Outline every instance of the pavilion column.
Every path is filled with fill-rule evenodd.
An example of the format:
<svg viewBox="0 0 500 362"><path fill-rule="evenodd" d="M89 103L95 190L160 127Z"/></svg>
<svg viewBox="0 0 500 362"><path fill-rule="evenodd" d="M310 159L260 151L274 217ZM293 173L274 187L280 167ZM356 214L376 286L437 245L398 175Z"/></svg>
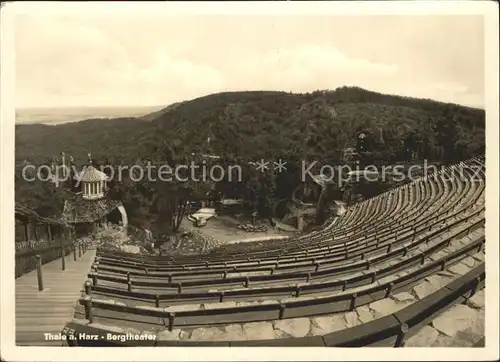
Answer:
<svg viewBox="0 0 500 362"><path fill-rule="evenodd" d="M51 225L49 224L47 225L47 229L48 237L49 241L52 241L53 239L51 229Z"/></svg>
<svg viewBox="0 0 500 362"><path fill-rule="evenodd" d="M25 222L24 225L25 241L28 241L30 236L29 233L29 226L28 228L29 223Z"/></svg>

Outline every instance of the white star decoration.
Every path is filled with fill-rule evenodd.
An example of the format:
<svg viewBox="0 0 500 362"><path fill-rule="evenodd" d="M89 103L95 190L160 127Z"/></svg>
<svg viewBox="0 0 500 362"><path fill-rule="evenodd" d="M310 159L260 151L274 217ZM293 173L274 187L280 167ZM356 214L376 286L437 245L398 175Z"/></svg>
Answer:
<svg viewBox="0 0 500 362"><path fill-rule="evenodd" d="M276 171L281 172L286 171L287 168L284 166L288 163L287 162L280 159L279 158L278 162L274 162L274 170L278 170Z"/></svg>
<svg viewBox="0 0 500 362"><path fill-rule="evenodd" d="M269 162L262 159L259 161L255 162L256 170L259 171L263 172L269 168L268 166Z"/></svg>

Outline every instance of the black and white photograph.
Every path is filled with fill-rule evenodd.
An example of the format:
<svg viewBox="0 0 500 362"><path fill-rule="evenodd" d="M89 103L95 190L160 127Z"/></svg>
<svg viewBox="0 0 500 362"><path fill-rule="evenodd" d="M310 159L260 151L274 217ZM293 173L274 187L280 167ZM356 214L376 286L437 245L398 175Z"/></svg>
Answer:
<svg viewBox="0 0 500 362"><path fill-rule="evenodd" d="M493 360L498 358L498 3L481 1L429 2L232 2L103 2L2 3L2 125L1 357L7 361L28 360L367 360Z"/></svg>

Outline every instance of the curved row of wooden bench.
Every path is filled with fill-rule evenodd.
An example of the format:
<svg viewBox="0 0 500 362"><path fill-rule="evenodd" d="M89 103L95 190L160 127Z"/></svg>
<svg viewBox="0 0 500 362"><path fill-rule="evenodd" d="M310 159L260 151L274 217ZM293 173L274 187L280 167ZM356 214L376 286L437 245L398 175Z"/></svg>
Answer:
<svg viewBox="0 0 500 362"><path fill-rule="evenodd" d="M479 239L445 256L420 266L416 269L389 281L383 281L373 284L373 279L377 275L371 273L342 281L326 283L322 285L306 285L298 286L295 290L295 297L306 294L322 292L327 288L346 291L351 288L356 288L356 291L345 292L330 296L322 296L311 299L299 300L292 298L288 301L280 303L276 302L265 304L216 308L207 310L201 309L172 312L165 308L161 308L145 306L128 306L121 302L96 300L88 295L81 298L80 302L85 308L85 318L91 320L93 316L101 314L106 318L113 319L113 312L117 312L123 319L123 312L130 316L137 316L142 323L164 325L163 319L167 320L168 327L171 331L175 326L201 326L214 324L214 322L227 324L285 319L328 314L353 310L353 309L387 297L394 293L407 291L417 282L428 276L443 270L448 266L482 250L485 240L484 236ZM243 290L231 292L227 291L217 302L224 301L224 297L237 296L241 297L248 293L253 299L252 290ZM260 296L268 297L273 289L261 289ZM422 257L418 256L410 258L413 265L421 263ZM206 293L207 298L213 297L216 293ZM367 282L371 284L367 287L359 288Z"/></svg>
<svg viewBox="0 0 500 362"><path fill-rule="evenodd" d="M90 273L78 314L89 320L95 318L109 320L117 319L151 325L173 327L190 327L240 323L315 316L347 311L407 290L423 279L482 250L484 243L484 159L474 158L355 205L323 230L283 241L271 242L261 250L253 250L261 246L233 245L226 250L222 247L206 255L179 258L143 256L100 250ZM340 340L338 335L332 339L328 336L274 341L220 342L232 345L244 344L261 345L313 343L332 346ZM360 326L373 326L376 336L391 334L395 325L379 330L390 320L384 317ZM189 308L190 303L214 303L213 309ZM370 337L357 338L354 331L347 343L365 343ZM236 305L233 301L264 300L269 303ZM479 167L479 182L473 181L471 167ZM464 166L463 179L458 178L456 174ZM196 343L191 341L177 341L172 344ZM112 300L98 300L101 295ZM180 304L188 308L173 308ZM453 250L459 243L462 248ZM147 305L126 305L140 303Z"/></svg>
<svg viewBox="0 0 500 362"><path fill-rule="evenodd" d="M396 272L413 267L429 256L449 246L452 238L459 238L468 234L473 230L484 227L484 219L452 233L445 239L426 249L411 256L407 256L409 247L401 247L386 254L352 263L320 270L304 271L265 275L204 279L183 279L177 282L171 280L178 275L170 274L164 281L160 275L147 279L134 279L128 274L126 278L94 273L89 274L93 282L90 286L92 294L114 296L136 300L165 302L197 300L205 298L212 300L230 300L232 293L237 295L258 296L264 293L286 297L296 295L296 287L285 286L291 282L309 284L302 289L314 291L329 291L338 290L340 286L349 287L367 285ZM236 287L245 287L246 290L233 291L225 289L216 292L206 293L206 289L215 287L219 288ZM365 272L362 276L347 277L331 282L341 275ZM147 287L157 293L145 293L140 291L139 287ZM399 256L407 257L385 266L383 265ZM429 242L430 236L415 242L419 244ZM114 282L114 286L101 285L102 281ZM269 282L281 286L269 286ZM159 295L159 290L167 293Z"/></svg>
<svg viewBox="0 0 500 362"><path fill-rule="evenodd" d="M437 291L415 303L390 315L353 327L321 336L251 341L200 341L156 340L140 341L126 340L122 342L117 337L126 335L125 331L119 333L115 329L107 329L83 322L74 321L67 324L62 332L66 337L67 346L90 346L94 347L111 346L239 346L298 346L347 347L380 346L403 347L406 339L417 333L419 329L454 304L465 302L484 286L485 280L485 265L483 263L471 271ZM99 336L97 341L77 338L80 334L95 335ZM107 338L108 333L114 336L114 340ZM485 345L483 339L477 346Z"/></svg>
<svg viewBox="0 0 500 362"><path fill-rule="evenodd" d="M144 277L163 277L188 276L195 277L202 272L208 274L213 278L217 274L244 271L249 272L267 270L271 268L277 272L282 266L284 270L290 269L290 265L303 266L319 270L332 265L337 265L344 260L347 252L349 262L366 259L376 255L381 255L394 252L400 244L409 250L425 241L427 242L432 238L440 235L447 231L467 223L475 218L482 217L485 208L481 206L469 214L448 223L443 226L433 230L433 225L425 225L419 229L420 233L412 231L392 239L381 240L376 238L355 240L345 245L339 250L332 245L327 251L320 254L315 254L302 258L297 257L290 259L278 259L270 261L251 262L242 264L237 268L233 265L206 265L200 269L189 267L167 267L152 266L148 264L127 264L120 268L120 264L112 265L101 264L101 260L99 256L94 266L98 271ZM367 245L374 250L366 249ZM351 245L355 248L345 248ZM411 244L403 244L405 242L411 242Z"/></svg>
<svg viewBox="0 0 500 362"><path fill-rule="evenodd" d="M160 264L151 264L144 262L139 263L135 262L130 263L110 260L99 256L94 265L95 271L119 274L128 274L132 276L153 277L163 277L170 278L178 276L188 276L192 277L208 275L212 278L218 274L242 272L250 272L271 270L273 271L288 270L295 266L299 267L312 268L316 271L343 261L354 261L368 259L372 256L392 252L401 244L409 241L413 243L404 247L408 249L417 246L421 243L468 222L484 214L484 205L474 210L474 204L468 208L470 213L459 212L438 220L431 224L423 225L419 227L410 227L402 230L395 231L396 235L390 235L390 238L382 239L378 235L347 241L340 245L332 245L318 253L310 253L303 257L282 258L271 260L261 260L238 264L212 265L208 263L198 268L183 266L157 266Z"/></svg>
<svg viewBox="0 0 500 362"><path fill-rule="evenodd" d="M424 202L417 201L416 206L410 203L406 203L412 214L407 217L402 219L397 217L392 219L390 214L385 216L386 222L375 225L375 230L367 230L359 229L358 225L355 226L360 233L361 230L367 233L376 230L383 230L385 229L388 234L394 232L392 225L400 226L411 221L408 217L421 212L421 207L426 207L425 202L430 202L436 205L438 201L445 202L446 200L433 199L432 197L424 197ZM191 266L195 267L197 264L189 263L183 258L173 261L167 261L166 257L155 258L153 257L145 257L131 256L123 253L121 259L125 260L134 260L138 261L145 260L154 260L158 263L165 264L171 264L176 265L182 264L187 267ZM348 233L350 231L341 229L338 233L339 237L335 238L335 234L329 233L324 235L320 234L316 234L315 238L322 238L320 241L320 245L328 241L338 243L352 235ZM284 255L290 255L292 252L294 241L292 240L287 240L285 245L284 250L280 250L279 254ZM302 250L298 253L303 253L304 246L308 246L307 251L312 247L310 246L315 246L314 240L309 239L306 245L302 246ZM454 189L447 193L453 195L456 202L460 201L459 200L460 193L456 193ZM205 263L213 263L217 261L212 258L209 258L202 262L198 262L198 264ZM420 217L416 219L417 221L422 219L429 215L433 215L429 211L427 214L423 212ZM396 210L400 216L406 214L400 210ZM243 261L245 260L236 260L232 262L232 264ZM404 187L411 190L411 184L409 184ZM445 193L441 187L441 197ZM438 207L443 208L447 206L444 202L443 205ZM426 185L430 184L432 188L433 183L423 183ZM402 190L396 190L398 195ZM383 200L383 195L381 195L379 199ZM246 257L247 261L249 257L247 253ZM117 253L115 258L121 254ZM200 260L194 258L193 262L196 263L194 260ZM481 186L484 190L484 185ZM439 176L437 180L440 180ZM417 181L413 182L417 184ZM465 184L469 186L469 183ZM240 246L244 248L244 245ZM269 257L274 257L270 255Z"/></svg>
<svg viewBox="0 0 500 362"><path fill-rule="evenodd" d="M425 178L418 179L409 184L400 187L368 200L362 202L349 209L348 210L348 215L344 215L338 224L336 224L335 229L344 234L349 230L342 229L343 223L347 223L349 220L349 225L353 227L354 231L358 231L358 228L370 221L376 224L377 221L370 209L370 208L365 205L378 201L379 205L381 204L385 207L385 202L382 202L384 198L389 196L394 192L401 189L421 182L433 177L437 176L441 177L452 170L456 171L465 166L465 172L470 174L473 172L469 169L475 165L480 166L483 178L484 180L484 163L476 159L472 159L464 162L458 165L451 166L437 173ZM297 240L304 239L310 241L312 236L323 236L330 231L328 229L326 230L310 234L297 238ZM231 247L239 249L240 246L233 245ZM288 245L289 241L282 241L281 244L287 243ZM382 214L382 219L387 215L386 213ZM453 177L450 181L453 181L457 178ZM463 178L467 181L467 177ZM243 245L240 247L246 247Z"/></svg>
<svg viewBox="0 0 500 362"><path fill-rule="evenodd" d="M128 255L128 256L117 254L116 256L108 253L100 253L101 257L101 264L106 263L113 265L113 261L117 264L132 268L139 265L143 270L145 267L154 268L154 265L171 265L170 262L153 261L153 259ZM302 252L302 255L312 256L331 253L334 248L339 247L334 245L343 242L345 246L353 244L348 241L352 237L343 238L333 239L335 242L320 248L311 249L307 248ZM411 227L404 227L405 223L400 221L397 228L390 227L382 233L378 231L372 235L358 237L358 244L362 239L375 238L380 238L386 235L397 234L399 230L406 231ZM273 264L277 259L281 263L286 262L286 258L294 257L289 252L285 251L286 256L271 257L258 259L253 263L260 263L262 266L268 259ZM202 268L209 264L213 265L217 263L213 261L206 261L202 264L187 264L177 266L172 265L171 270L179 269ZM419 225L424 225L428 226L433 220L439 219L440 215L438 215L420 222L414 222L413 228L416 232ZM244 262L247 265L251 265L252 261L245 260L247 261L237 261L220 263L220 265L230 266ZM477 199L482 195L484 188L477 190L481 192L477 198L469 203L472 209ZM296 261L301 254L298 254L294 260ZM447 210L445 215L449 214L449 210ZM454 203L450 208L456 206ZM152 260L147 262L144 260Z"/></svg>
<svg viewBox="0 0 500 362"><path fill-rule="evenodd" d="M377 235L346 241L342 244L334 244L323 250L307 253L305 257L279 258L272 260L260 260L241 263L237 266L227 263L223 265L212 265L207 262L197 268L192 266L170 266L160 267L157 261L153 264L144 262L130 262L115 260L101 256L96 263L95 268L99 271L99 275L91 274L90 277L106 279L106 274L117 276L125 274L136 277L151 278L186 279L194 279L198 277L213 278L223 276L229 273L267 271L271 274L302 271L316 272L322 269L328 269L342 261L356 261L369 258L374 255L383 254L391 255L398 250L397 246L407 241L412 241L411 245L405 245L406 252L426 240L439 235L478 217L484 220L483 212L485 206L477 206L478 210L473 210L476 206L474 201L471 206L466 205L466 210L461 209L451 215L437 216L437 220L429 220L420 226L413 226L392 231L391 234L395 233L394 239L381 239L383 236ZM461 219L450 221L460 215L464 215ZM430 232L434 226L439 228ZM427 236L421 234L427 232ZM445 221L445 226L441 225Z"/></svg>
<svg viewBox="0 0 500 362"><path fill-rule="evenodd" d="M413 233L404 239L400 239L396 236L394 242L386 243L375 237L376 247L386 248L387 253L371 259L372 253L365 248L369 245L368 239L363 249L349 250L345 241L342 249L337 253L335 247L340 245L332 245L320 257L314 256L303 260L296 257L292 261L283 259L269 263L259 261L258 266L253 268L248 264L239 269L225 267L209 266L203 269L195 269L183 267L173 268L167 268L161 272L155 272L161 268L148 266L142 262L139 268L146 269L147 273L132 270L137 267L137 263L127 264L121 269L106 266L101 266L99 270L105 274L92 273L88 275L94 280L95 289L103 292L107 288L97 286L98 280L109 281L128 284L128 288L140 286L162 287L180 289L198 285L219 285L241 283L248 286L249 282L267 281L276 280L305 279L307 283L317 277L326 277L344 271L357 271L365 269L366 263L375 264L399 255L406 255L411 249L420 245L462 223L471 219L471 216L461 220L456 221L423 237L416 238L416 227ZM228 273L237 272L270 271L270 275L231 278L227 278ZM366 261L352 265L335 267L338 261L347 260L356 262L361 259ZM168 282L151 282L143 279L155 279L157 278L166 278ZM412 244L397 248L395 246L412 238ZM472 218L482 215L484 207L472 214ZM479 217L480 221L472 225L468 230L474 230L484 218ZM211 278L209 281L197 281L197 277ZM360 239L348 245L360 246ZM446 218L454 217L463 211L463 209ZM441 223L443 219L439 219L436 224ZM143 280L134 280L133 276ZM126 272L127 278L122 277ZM172 283L174 278L177 283Z"/></svg>

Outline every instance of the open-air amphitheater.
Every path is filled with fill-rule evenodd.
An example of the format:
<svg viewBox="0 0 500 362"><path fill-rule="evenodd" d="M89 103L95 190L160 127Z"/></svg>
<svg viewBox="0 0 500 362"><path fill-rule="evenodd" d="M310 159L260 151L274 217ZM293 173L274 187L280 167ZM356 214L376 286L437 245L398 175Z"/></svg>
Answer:
<svg viewBox="0 0 500 362"><path fill-rule="evenodd" d="M300 236L258 243L241 243L218 246L200 255L149 256L89 248L80 260L74 261L73 274L53 277L67 280L64 289L73 288L77 296L66 301L67 307L44 308L44 317L60 321L65 340L46 340L20 324L24 313L30 313L29 300L25 298L26 308L17 303L17 345L124 346L303 346L354 347L372 346L403 347L484 346L485 226L485 177L484 156L479 156L421 178L367 200L351 205L343 215L332 218L322 230ZM31 277L32 285L16 286L16 297L27 296L29 288L36 289L36 279ZM55 300L49 291L31 292L32 299L41 299L36 293L49 293L47 305ZM99 336L97 340L84 338L84 334ZM64 274L57 262L58 275Z"/></svg>

